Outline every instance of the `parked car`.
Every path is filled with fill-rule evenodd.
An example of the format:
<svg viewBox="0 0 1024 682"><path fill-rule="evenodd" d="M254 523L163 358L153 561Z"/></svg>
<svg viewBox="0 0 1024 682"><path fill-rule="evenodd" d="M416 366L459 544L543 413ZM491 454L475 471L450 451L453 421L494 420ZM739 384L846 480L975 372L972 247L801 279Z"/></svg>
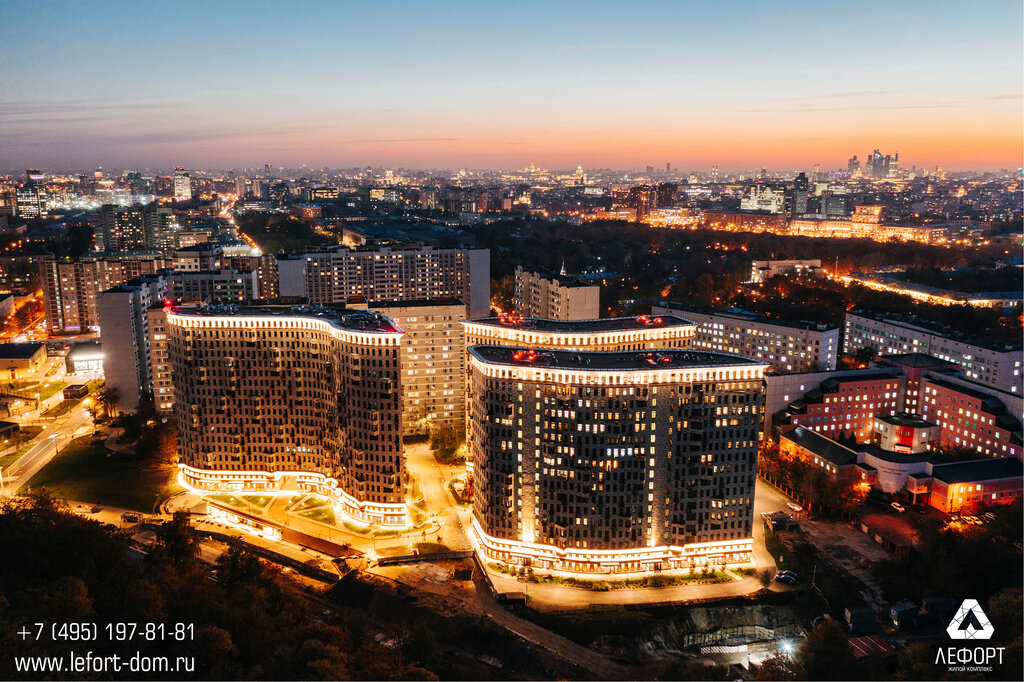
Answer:
<svg viewBox="0 0 1024 682"><path fill-rule="evenodd" d="M787 574L777 574L774 581L789 585L794 585L799 581L795 576Z"/></svg>
<svg viewBox="0 0 1024 682"><path fill-rule="evenodd" d="M797 503L789 502L791 503L787 503L787 507L791 510L795 512L799 512L803 510L801 506L796 504Z"/></svg>
<svg viewBox="0 0 1024 682"><path fill-rule="evenodd" d="M905 513L906 509L903 505L897 502L892 502L890 506L895 510L900 513Z"/></svg>

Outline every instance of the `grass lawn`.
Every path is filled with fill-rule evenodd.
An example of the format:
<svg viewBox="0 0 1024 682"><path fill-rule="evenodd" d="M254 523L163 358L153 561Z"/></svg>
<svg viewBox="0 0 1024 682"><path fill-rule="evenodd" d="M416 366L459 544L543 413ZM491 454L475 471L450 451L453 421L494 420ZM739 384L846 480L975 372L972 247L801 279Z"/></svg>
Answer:
<svg viewBox="0 0 1024 682"><path fill-rule="evenodd" d="M227 493L217 493L219 494L210 495L209 498L216 501L241 509L247 509L249 506L243 499Z"/></svg>
<svg viewBox="0 0 1024 682"><path fill-rule="evenodd" d="M32 438L36 437L43 429L39 426L24 426L16 437L8 439L10 442L3 444L3 449L14 447L15 449L9 453L0 457L0 469L5 469L16 461L30 449L34 444L30 442Z"/></svg>
<svg viewBox="0 0 1024 682"><path fill-rule="evenodd" d="M259 507L266 507L273 498L269 495L244 495L243 499L253 505Z"/></svg>
<svg viewBox="0 0 1024 682"><path fill-rule="evenodd" d="M325 506L328 503L324 499L314 496L307 496L300 503L291 508L291 511L298 513L316 508Z"/></svg>
<svg viewBox="0 0 1024 682"><path fill-rule="evenodd" d="M171 493L176 485L172 475L158 485L153 482L151 472L144 470L141 462L115 462L108 459L101 448L93 449L90 437L86 436L75 440L29 481L28 486L37 491L44 489L56 498L108 505L150 513L153 509L155 501Z"/></svg>
<svg viewBox="0 0 1024 682"><path fill-rule="evenodd" d="M22 392L39 393L39 400L45 400L57 393L59 391L67 387L67 383L63 381L48 381L42 382L22 381L12 382L15 389Z"/></svg>
<svg viewBox="0 0 1024 682"><path fill-rule="evenodd" d="M307 518L323 523L331 525L336 525L336 520L333 510L329 507L318 507L313 509L309 509L298 513L298 515Z"/></svg>
<svg viewBox="0 0 1024 682"><path fill-rule="evenodd" d="M80 401L76 399L65 399L60 403L44 412L42 416L45 417L59 417L67 413L78 405Z"/></svg>

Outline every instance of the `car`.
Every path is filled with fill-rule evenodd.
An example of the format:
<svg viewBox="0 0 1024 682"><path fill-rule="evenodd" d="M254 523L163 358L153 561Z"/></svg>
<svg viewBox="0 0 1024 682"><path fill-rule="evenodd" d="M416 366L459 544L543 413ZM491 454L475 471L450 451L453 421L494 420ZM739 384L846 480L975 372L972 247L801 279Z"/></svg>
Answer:
<svg viewBox="0 0 1024 682"><path fill-rule="evenodd" d="M781 575L794 578L792 579L798 579L798 574L793 571L789 570L781 570L777 572L777 575Z"/></svg>
<svg viewBox="0 0 1024 682"><path fill-rule="evenodd" d="M900 513L905 513L906 509L903 505L897 502L892 502L890 506L895 510Z"/></svg>
<svg viewBox="0 0 1024 682"><path fill-rule="evenodd" d="M791 503L787 503L787 507L791 510L795 512L799 512L802 511L802 507L796 503L790 502Z"/></svg>
<svg viewBox="0 0 1024 682"><path fill-rule="evenodd" d="M992 512L986 512L980 516L982 517L982 518L990 522L995 520L996 519L996 515Z"/></svg>
<svg viewBox="0 0 1024 682"><path fill-rule="evenodd" d="M799 581L795 576L791 575L783 574L777 574L775 577L775 581L788 585L793 585Z"/></svg>

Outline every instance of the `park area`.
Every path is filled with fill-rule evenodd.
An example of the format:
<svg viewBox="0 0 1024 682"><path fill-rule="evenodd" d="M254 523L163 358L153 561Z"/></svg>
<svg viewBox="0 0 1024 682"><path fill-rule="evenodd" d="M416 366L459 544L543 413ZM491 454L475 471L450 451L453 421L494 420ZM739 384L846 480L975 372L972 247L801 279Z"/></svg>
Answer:
<svg viewBox="0 0 1024 682"><path fill-rule="evenodd" d="M146 460L119 460L109 456L102 443L95 443L87 436L74 440L28 482L28 488L33 492L45 491L53 498L99 504L138 511L152 513L159 501L180 490L172 474L173 470L153 466Z"/></svg>

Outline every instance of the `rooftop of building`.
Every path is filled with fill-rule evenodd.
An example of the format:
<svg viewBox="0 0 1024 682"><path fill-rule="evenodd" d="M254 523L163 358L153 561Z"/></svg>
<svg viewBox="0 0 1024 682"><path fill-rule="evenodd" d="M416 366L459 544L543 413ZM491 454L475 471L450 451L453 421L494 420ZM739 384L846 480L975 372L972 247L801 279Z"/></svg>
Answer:
<svg viewBox="0 0 1024 682"><path fill-rule="evenodd" d="M877 445L869 443L862 443L855 446L857 451L863 453L871 455L878 459L891 463L905 464L932 461L935 459L935 454L930 451L925 451L914 453L899 452L886 450Z"/></svg>
<svg viewBox="0 0 1024 682"><path fill-rule="evenodd" d="M811 453L823 458L838 467L857 463L857 452L822 435L798 425L794 429L782 434L782 438L790 441Z"/></svg>
<svg viewBox="0 0 1024 682"><path fill-rule="evenodd" d="M172 312L176 315L203 317L287 317L320 319L340 329L373 333L402 333L402 329L385 316L373 311L314 305L274 306L252 306L225 304L212 304L199 306L174 307Z"/></svg>
<svg viewBox="0 0 1024 682"><path fill-rule="evenodd" d="M937 425L925 420L918 415L904 412L900 412L892 415L884 415L880 414L875 416L876 419L888 424L896 426L915 428L929 428Z"/></svg>
<svg viewBox="0 0 1024 682"><path fill-rule="evenodd" d="M1002 457L933 465L931 476L948 484L961 483L967 483L990 480L1017 478L1024 476L1024 462L1015 457Z"/></svg>
<svg viewBox="0 0 1024 682"><path fill-rule="evenodd" d="M574 275L556 273L547 269L535 267L531 268L526 268L522 266L517 266L516 271L521 271L527 274L556 282L558 286L565 287L597 287L598 285L592 282L584 280Z"/></svg>
<svg viewBox="0 0 1024 682"><path fill-rule="evenodd" d="M29 359L34 355L42 348L44 344L35 342L26 342L22 343L0 343L0 359L4 360L21 359Z"/></svg>
<svg viewBox="0 0 1024 682"><path fill-rule="evenodd" d="M933 356L921 353L904 353L902 354L893 354L880 356L876 358L876 362L883 362L915 369L935 369L949 367L959 367L953 363Z"/></svg>
<svg viewBox="0 0 1024 682"><path fill-rule="evenodd" d="M659 369L698 368L722 366L768 366L763 362L733 354L686 350L624 351L587 351L583 352L484 345L476 345L469 348L471 355L486 363L516 366L534 366L561 369L597 371L639 371Z"/></svg>
<svg viewBox="0 0 1024 682"><path fill-rule="evenodd" d="M984 339L959 332L939 323L910 314L884 313L877 313L862 309L856 309L847 314L847 325L849 325L849 316L852 315L907 328L915 328L928 333L961 343L1000 352L1020 351L1024 346L995 343Z"/></svg>
<svg viewBox="0 0 1024 682"><path fill-rule="evenodd" d="M190 246L182 247L175 249L175 254L185 254L193 252L206 252L223 251L224 244L217 242L208 242L199 242Z"/></svg>
<svg viewBox="0 0 1024 682"><path fill-rule="evenodd" d="M710 315L746 322L765 324L800 330L822 332L837 330L838 326L831 324L807 321L784 320L737 309L731 309L727 311L686 305L668 301L661 301L656 305L679 311L685 315L686 313Z"/></svg>
<svg viewBox="0 0 1024 682"><path fill-rule="evenodd" d="M494 327L551 333L596 333L616 331L631 331L639 329L678 327L694 327L696 323L676 315L646 315L630 317L569 321L540 318L525 318L513 315L470 319L465 322Z"/></svg>
<svg viewBox="0 0 1024 682"><path fill-rule="evenodd" d="M407 307L445 307L465 305L464 301L456 297L445 297L447 298L427 299L421 299L394 301L378 301L368 304L374 309L406 308ZM350 297L349 302L355 303Z"/></svg>

